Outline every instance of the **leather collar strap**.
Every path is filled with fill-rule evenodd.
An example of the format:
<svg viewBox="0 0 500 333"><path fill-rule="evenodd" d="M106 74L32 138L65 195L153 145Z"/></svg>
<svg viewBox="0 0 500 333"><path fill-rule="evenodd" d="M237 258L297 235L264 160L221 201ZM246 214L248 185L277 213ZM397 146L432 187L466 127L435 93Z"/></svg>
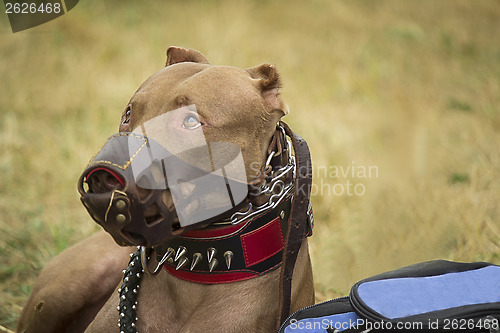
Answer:
<svg viewBox="0 0 500 333"><path fill-rule="evenodd" d="M291 195L274 208L269 210L241 225L229 225L224 227L208 228L187 232L182 235L170 240L159 248L154 248L159 262L165 253L170 256L164 264L164 269L177 278L197 283L216 284L240 281L252 278L266 273L277 268L282 264L283 250L288 229L292 197Z"/></svg>
<svg viewBox="0 0 500 333"><path fill-rule="evenodd" d="M281 268L280 291L279 318L277 324L277 329L286 320L289 315L290 310L292 281L293 272L302 241L308 233L307 229L308 213L310 209L310 193L312 182L312 168L309 150L306 141L292 131L287 124L280 122L281 126L285 129L286 134L291 138L296 160L296 169L295 190L294 199L292 205L290 225L286 238L286 247L283 256L283 264Z"/></svg>

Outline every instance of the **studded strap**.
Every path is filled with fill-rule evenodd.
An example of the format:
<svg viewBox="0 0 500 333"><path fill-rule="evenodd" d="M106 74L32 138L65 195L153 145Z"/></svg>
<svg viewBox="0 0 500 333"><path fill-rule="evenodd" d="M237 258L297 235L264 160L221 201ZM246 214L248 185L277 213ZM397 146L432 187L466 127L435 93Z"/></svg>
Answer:
<svg viewBox="0 0 500 333"><path fill-rule="evenodd" d="M143 273L143 270L140 259L140 251L139 249L132 253L131 256L128 267L123 271L124 275L122 286L118 290L120 297L119 305L117 308L119 315L118 325L120 328L120 333L137 333L136 324L137 318L136 314L137 300L137 296L139 288L139 284Z"/></svg>

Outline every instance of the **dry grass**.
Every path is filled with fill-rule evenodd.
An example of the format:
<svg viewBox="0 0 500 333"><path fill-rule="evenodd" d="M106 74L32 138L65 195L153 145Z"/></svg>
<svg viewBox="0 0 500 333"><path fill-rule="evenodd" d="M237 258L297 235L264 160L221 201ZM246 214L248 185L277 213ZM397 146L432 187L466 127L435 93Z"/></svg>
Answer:
<svg viewBox="0 0 500 333"><path fill-rule="evenodd" d="M12 35L5 16L0 23L0 189L0 325L12 328L39 270L57 253L98 229L80 205L75 183L87 160L117 128L120 112L137 86L164 63L164 51L169 44L201 49L213 63L249 67L265 62L277 64L285 83L283 94L292 112L285 120L310 143L316 172L314 203L316 226L311 248L319 301L346 293L353 282L378 272L424 260L442 258L462 261L485 260L500 263L500 239L500 113L500 3L494 0L474 1L315 1L211 1L159 2L149 6L130 1L82 2L67 15L37 28ZM358 171L373 165L378 173L366 178L359 174L340 177L320 171L354 167ZM338 195L347 181L365 191L363 195Z"/></svg>

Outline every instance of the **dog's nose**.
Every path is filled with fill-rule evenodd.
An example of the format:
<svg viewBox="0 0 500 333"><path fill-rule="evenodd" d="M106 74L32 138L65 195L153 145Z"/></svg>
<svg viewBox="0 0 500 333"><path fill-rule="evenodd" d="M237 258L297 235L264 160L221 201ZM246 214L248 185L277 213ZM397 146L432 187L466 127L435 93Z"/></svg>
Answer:
<svg viewBox="0 0 500 333"><path fill-rule="evenodd" d="M87 175L86 179L89 189L91 193L106 193L111 192L115 190L122 190L124 186L124 182L121 177L111 170L102 167L94 169Z"/></svg>

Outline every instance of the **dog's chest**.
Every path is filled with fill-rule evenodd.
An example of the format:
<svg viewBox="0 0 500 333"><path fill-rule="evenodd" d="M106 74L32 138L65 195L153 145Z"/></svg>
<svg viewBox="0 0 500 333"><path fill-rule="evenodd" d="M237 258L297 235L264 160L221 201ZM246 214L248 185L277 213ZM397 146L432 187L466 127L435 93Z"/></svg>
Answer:
<svg viewBox="0 0 500 333"><path fill-rule="evenodd" d="M260 278L240 282L217 285L206 285L180 280L164 272L155 277L145 276L140 289L137 308L137 331L150 333L197 332L269 332L273 331L278 308L277 296L279 271L274 271Z"/></svg>

